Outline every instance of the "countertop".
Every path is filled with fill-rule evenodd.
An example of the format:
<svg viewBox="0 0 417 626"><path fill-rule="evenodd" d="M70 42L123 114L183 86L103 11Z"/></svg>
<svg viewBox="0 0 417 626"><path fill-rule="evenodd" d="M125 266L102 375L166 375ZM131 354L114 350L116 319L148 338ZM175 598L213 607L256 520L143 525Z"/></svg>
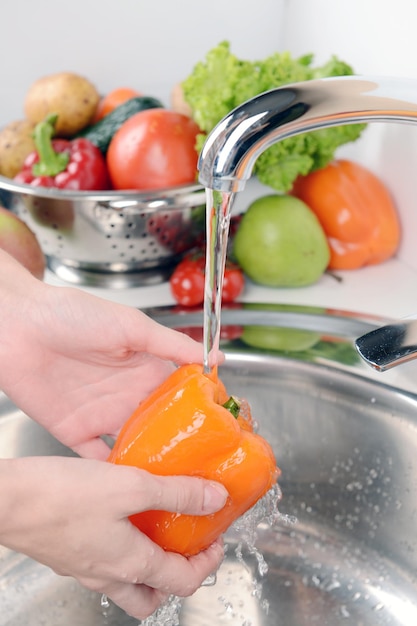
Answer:
<svg viewBox="0 0 417 626"><path fill-rule="evenodd" d="M247 280L244 292L240 300L246 302L275 303L327 307L355 313L397 319L417 314L417 272L395 258L382 264L353 271L336 272L336 275L326 274L314 285L302 288L268 288L257 285ZM171 305L175 304L167 281L156 285L126 288L118 288L80 287L87 291L103 298L143 309L150 307ZM45 279L50 285L69 285L48 270Z"/></svg>

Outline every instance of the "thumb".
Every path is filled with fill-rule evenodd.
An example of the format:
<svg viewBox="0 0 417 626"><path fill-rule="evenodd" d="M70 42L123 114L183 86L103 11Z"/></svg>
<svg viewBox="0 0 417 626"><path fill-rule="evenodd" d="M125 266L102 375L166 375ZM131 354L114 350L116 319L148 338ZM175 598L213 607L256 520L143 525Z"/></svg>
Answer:
<svg viewBox="0 0 417 626"><path fill-rule="evenodd" d="M136 331L132 338L139 337L141 343L140 348L153 355L163 359L167 359L179 364L191 362L202 363L203 359L203 348L202 344L183 333L164 325L158 323L140 311L135 312L141 315L141 334Z"/></svg>
<svg viewBox="0 0 417 626"><path fill-rule="evenodd" d="M203 347L202 343L196 341L184 333L157 322L141 311L135 310L136 315L140 316L141 332L139 333L137 328L132 328L132 345L135 346L138 337L140 337L140 344L139 349L166 360L168 359L177 364L196 363L203 363ZM225 356L221 351L217 351L217 355L211 355L210 362L211 365L221 364L225 360Z"/></svg>
<svg viewBox="0 0 417 626"><path fill-rule="evenodd" d="M126 501L126 516L146 510L160 510L195 515L205 515L214 513L224 507L228 497L228 493L224 486L217 482L196 477L180 476L157 476L143 470L139 470L135 468L136 478L133 482L134 486L132 491Z"/></svg>

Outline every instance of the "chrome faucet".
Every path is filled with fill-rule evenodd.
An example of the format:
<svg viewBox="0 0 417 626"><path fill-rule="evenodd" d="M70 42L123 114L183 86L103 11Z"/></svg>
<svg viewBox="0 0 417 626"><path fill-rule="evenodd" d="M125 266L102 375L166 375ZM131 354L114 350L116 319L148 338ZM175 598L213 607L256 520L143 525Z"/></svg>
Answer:
<svg viewBox="0 0 417 626"><path fill-rule="evenodd" d="M236 108L220 121L207 138L199 158L199 182L207 188L224 192L233 193L243 190L252 173L254 163L262 152L275 143L294 135L338 125L376 121L417 123L417 80L358 76L345 76L313 80L289 85L266 92L254 97ZM417 357L417 319L382 327L364 335L356 341L356 348L364 360L374 368L382 371Z"/></svg>

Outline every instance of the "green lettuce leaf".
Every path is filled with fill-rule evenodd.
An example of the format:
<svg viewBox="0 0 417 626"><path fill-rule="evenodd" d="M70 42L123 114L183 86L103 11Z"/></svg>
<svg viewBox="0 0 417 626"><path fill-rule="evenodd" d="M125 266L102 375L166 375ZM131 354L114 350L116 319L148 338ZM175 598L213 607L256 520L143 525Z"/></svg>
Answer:
<svg viewBox="0 0 417 626"><path fill-rule="evenodd" d="M192 116L202 131L198 138L197 147L200 150L208 134L222 118L238 105L263 92L286 84L331 76L353 75L352 67L334 56L326 63L320 67L312 67L314 55L310 54L294 59L289 52L276 53L260 61L241 60L230 51L230 42L224 41L207 53L205 60L197 63L191 73L181 84L185 100L192 110ZM253 172L261 182L280 192L288 192L299 174L304 175L315 169L323 167L333 159L336 150L340 145L357 140L366 126L363 124L353 124L314 131L286 139L268 148L256 161Z"/></svg>

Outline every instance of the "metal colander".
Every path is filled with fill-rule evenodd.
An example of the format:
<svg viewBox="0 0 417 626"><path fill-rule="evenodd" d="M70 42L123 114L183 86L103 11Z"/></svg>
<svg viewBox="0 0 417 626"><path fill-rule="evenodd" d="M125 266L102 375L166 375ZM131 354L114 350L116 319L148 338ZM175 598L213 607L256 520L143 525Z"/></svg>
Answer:
<svg viewBox="0 0 417 626"><path fill-rule="evenodd" d="M135 192L74 192L52 188L42 188L19 184L0 176L0 202L24 220L36 235L47 259L48 267L62 279L79 284L111 286L129 286L159 282L166 279L172 269L186 251L192 249L204 237L205 223L205 193L203 188L197 184L141 193Z"/></svg>

